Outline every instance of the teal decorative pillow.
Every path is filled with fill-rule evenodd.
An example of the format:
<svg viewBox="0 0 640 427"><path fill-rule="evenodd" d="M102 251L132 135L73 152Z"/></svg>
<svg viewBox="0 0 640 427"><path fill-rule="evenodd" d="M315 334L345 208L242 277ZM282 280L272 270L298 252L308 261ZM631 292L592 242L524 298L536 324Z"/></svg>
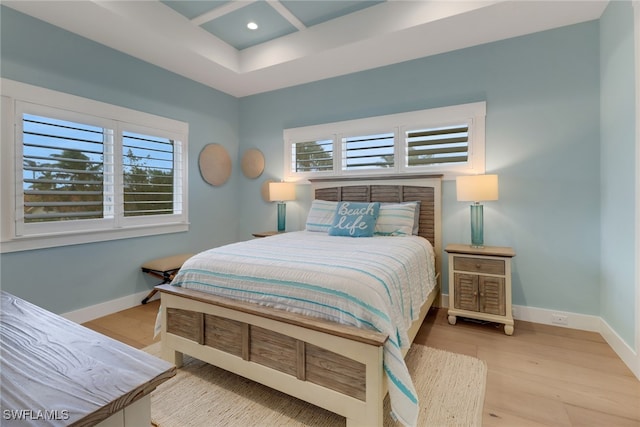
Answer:
<svg viewBox="0 0 640 427"><path fill-rule="evenodd" d="M371 203L353 202L339 202L335 212L335 217L332 226L329 230L329 235L336 236L365 237L373 237L376 221L379 215L380 203L376 202Z"/></svg>
<svg viewBox="0 0 640 427"><path fill-rule="evenodd" d="M417 225L419 202L409 202L407 203L390 203L381 205L378 218L375 227L375 234L387 236L408 236L413 234L417 234Z"/></svg>

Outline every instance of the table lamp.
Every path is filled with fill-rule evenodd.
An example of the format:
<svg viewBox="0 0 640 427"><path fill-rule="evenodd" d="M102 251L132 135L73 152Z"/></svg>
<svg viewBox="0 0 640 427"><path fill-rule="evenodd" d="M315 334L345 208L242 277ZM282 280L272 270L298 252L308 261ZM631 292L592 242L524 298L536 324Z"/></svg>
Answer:
<svg viewBox="0 0 640 427"><path fill-rule="evenodd" d="M277 232L285 232L286 210L286 206L285 201L295 200L296 192L295 183L291 182L271 182L269 185L269 200L278 202L277 209L278 214L277 219Z"/></svg>
<svg viewBox="0 0 640 427"><path fill-rule="evenodd" d="M471 246L480 248L483 247L483 205L479 202L498 200L498 175L470 175L468 176L458 176L456 179L457 201L470 201L474 203L470 206L471 215Z"/></svg>

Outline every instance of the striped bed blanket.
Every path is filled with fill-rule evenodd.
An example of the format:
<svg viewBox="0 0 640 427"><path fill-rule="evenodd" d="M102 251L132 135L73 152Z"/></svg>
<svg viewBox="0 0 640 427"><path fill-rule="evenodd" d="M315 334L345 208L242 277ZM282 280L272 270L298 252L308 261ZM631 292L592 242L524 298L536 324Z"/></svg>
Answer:
<svg viewBox="0 0 640 427"><path fill-rule="evenodd" d="M418 408L417 396L400 350L411 345L407 334L412 322L419 316L420 308L436 284L433 248L427 240L416 236L392 237L384 236L364 238L338 237L316 232L300 231L231 244L202 252L187 260L171 284L332 321L338 323L376 330L390 336L383 349L384 369L387 375L392 409L396 417L406 425L416 425Z"/></svg>

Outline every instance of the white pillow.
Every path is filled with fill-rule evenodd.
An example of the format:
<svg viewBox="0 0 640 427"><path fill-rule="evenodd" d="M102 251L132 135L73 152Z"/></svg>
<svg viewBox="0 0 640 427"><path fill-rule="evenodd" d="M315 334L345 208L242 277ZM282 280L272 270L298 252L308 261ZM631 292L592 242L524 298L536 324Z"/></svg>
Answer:
<svg viewBox="0 0 640 427"><path fill-rule="evenodd" d="M375 235L394 236L408 236L415 234L414 229L417 224L417 220L419 213L419 202L401 203L381 204L375 230Z"/></svg>
<svg viewBox="0 0 640 427"><path fill-rule="evenodd" d="M321 232L328 232L333 223L338 203L334 201L314 200L309 211L305 226L306 231Z"/></svg>

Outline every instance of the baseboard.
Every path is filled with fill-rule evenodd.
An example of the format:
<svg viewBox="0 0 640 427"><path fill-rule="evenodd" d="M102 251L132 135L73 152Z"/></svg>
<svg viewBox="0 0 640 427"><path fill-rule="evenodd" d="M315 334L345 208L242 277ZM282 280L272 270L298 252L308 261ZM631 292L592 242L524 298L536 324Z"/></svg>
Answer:
<svg viewBox="0 0 640 427"><path fill-rule="evenodd" d="M101 303L73 311L61 314L61 316L65 318L80 324L120 311L140 305L142 300L148 295L149 291L145 291ZM159 294L156 294L151 300L157 299Z"/></svg>
<svg viewBox="0 0 640 427"><path fill-rule="evenodd" d="M586 315L556 310L551 310L532 307L513 305L512 312L514 319L536 323L581 330L596 332L600 332L600 325L601 319L596 316ZM448 294L442 294L441 299L441 308L449 308L449 298ZM554 323L554 315L564 316L566 319L566 324Z"/></svg>
<svg viewBox="0 0 640 427"><path fill-rule="evenodd" d="M598 331L605 340L614 351L622 360L637 378L640 380L640 355L636 352L611 328L606 321L600 318L600 329Z"/></svg>
<svg viewBox="0 0 640 427"><path fill-rule="evenodd" d="M567 328L595 332L600 332L600 326L601 318L597 316L581 314L556 310L543 309L539 308L523 306L517 306L512 306L514 319L536 323L549 325ZM553 319L558 316L566 319L566 322L558 322Z"/></svg>
<svg viewBox="0 0 640 427"><path fill-rule="evenodd" d="M640 357L600 316L586 315L556 310L551 310L532 307L514 305L512 308L514 319L535 323L580 330L595 332L599 333L613 350L621 359L637 378L640 379ZM554 316L565 316L567 320L566 325L562 324L554 323ZM448 295L443 294L441 300L443 308L449 307L449 300Z"/></svg>

